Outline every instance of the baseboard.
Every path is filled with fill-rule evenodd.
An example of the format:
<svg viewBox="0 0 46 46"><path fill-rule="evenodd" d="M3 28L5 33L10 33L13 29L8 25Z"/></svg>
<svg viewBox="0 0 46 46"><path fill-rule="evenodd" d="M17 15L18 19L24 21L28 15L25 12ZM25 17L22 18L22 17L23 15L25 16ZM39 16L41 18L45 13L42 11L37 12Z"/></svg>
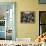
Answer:
<svg viewBox="0 0 46 46"><path fill-rule="evenodd" d="M16 38L16 41L21 42L21 41L24 42L31 42L33 40L30 38Z"/></svg>

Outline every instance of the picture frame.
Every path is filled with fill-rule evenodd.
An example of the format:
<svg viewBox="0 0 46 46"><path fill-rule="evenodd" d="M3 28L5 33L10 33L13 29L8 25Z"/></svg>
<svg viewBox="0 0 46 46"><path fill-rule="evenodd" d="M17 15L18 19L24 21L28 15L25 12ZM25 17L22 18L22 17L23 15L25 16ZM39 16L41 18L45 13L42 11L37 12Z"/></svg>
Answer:
<svg viewBox="0 0 46 46"><path fill-rule="evenodd" d="M39 4L46 4L46 0L39 0Z"/></svg>
<svg viewBox="0 0 46 46"><path fill-rule="evenodd" d="M35 21L35 16L34 11L22 11L21 14L21 23L34 23Z"/></svg>

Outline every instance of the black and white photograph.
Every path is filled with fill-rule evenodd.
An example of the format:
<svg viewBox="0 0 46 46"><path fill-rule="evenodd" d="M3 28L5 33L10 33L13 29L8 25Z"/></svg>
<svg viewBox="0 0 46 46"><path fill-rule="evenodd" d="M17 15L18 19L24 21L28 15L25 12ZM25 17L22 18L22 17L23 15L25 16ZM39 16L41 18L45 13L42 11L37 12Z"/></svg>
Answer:
<svg viewBox="0 0 46 46"><path fill-rule="evenodd" d="M35 21L35 16L34 12L28 11L24 11L26 12L21 12L21 23L34 23Z"/></svg>

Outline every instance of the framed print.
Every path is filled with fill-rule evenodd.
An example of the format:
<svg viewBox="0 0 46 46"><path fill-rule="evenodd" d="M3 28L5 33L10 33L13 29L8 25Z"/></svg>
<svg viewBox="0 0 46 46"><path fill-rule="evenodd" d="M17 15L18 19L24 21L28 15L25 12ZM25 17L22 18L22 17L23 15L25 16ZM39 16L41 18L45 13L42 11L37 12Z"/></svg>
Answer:
<svg viewBox="0 0 46 46"><path fill-rule="evenodd" d="M16 3L14 2L0 2L0 40L15 40L16 39L15 36L16 35L15 32L16 31L15 28L16 28L15 25L15 12L16 8L15 10L16 6Z"/></svg>
<svg viewBox="0 0 46 46"><path fill-rule="evenodd" d="M23 11L25 12L21 12L21 23L34 23L35 21L35 16L34 12L28 11Z"/></svg>
<svg viewBox="0 0 46 46"><path fill-rule="evenodd" d="M46 4L46 0L38 0L39 2L39 4Z"/></svg>

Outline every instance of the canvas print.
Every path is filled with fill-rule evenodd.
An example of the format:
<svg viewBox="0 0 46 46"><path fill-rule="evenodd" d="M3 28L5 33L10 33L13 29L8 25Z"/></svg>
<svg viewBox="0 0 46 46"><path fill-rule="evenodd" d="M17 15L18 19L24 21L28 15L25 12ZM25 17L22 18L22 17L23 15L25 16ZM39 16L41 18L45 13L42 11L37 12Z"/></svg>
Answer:
<svg viewBox="0 0 46 46"><path fill-rule="evenodd" d="M34 12L26 11L25 12L21 12L21 23L34 23L35 21L35 16Z"/></svg>

